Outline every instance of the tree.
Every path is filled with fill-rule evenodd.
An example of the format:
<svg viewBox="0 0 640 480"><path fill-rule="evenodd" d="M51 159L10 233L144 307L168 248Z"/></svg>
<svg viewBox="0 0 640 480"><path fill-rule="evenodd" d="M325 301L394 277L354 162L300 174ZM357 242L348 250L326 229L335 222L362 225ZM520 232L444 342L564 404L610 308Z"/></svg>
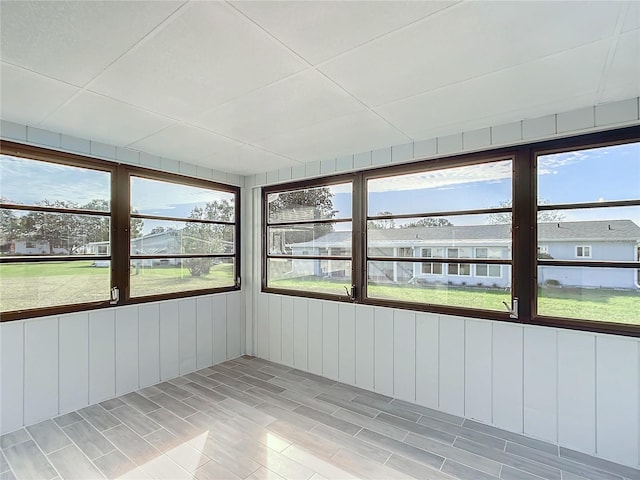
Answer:
<svg viewBox="0 0 640 480"><path fill-rule="evenodd" d="M563 221L565 217L562 213L554 211L538 211L537 218L538 223L551 223ZM502 213L493 213L489 214L489 223L494 224L512 224L512 212L504 212ZM496 208L511 208L513 202L509 201L502 201ZM549 202L541 199L540 204L549 204Z"/></svg>
<svg viewBox="0 0 640 480"><path fill-rule="evenodd" d="M451 222L445 218L424 218L401 226L401 228L426 227L435 227L450 226L454 226Z"/></svg>
<svg viewBox="0 0 640 480"><path fill-rule="evenodd" d="M162 233L166 231L166 228L162 226L155 226L150 232L150 234L153 234Z"/></svg>
<svg viewBox="0 0 640 480"><path fill-rule="evenodd" d="M321 187L280 193L269 197L269 219L281 222L288 221L294 222L302 220L325 219L333 218L337 212L333 205L333 193L329 187ZM329 223L312 224L300 225L294 229L286 229L284 233L286 237L281 240L283 244L301 243L311 241L333 231L333 224Z"/></svg>
<svg viewBox="0 0 640 480"><path fill-rule="evenodd" d="M225 243L233 242L234 226L195 222L188 222L182 232L182 253L197 254L225 253ZM195 206L189 215L189 219L208 220L232 221L235 210L233 204L226 200L208 202L204 207ZM215 259L209 258L189 258L183 262L193 276L201 276L209 273Z"/></svg>
<svg viewBox="0 0 640 480"><path fill-rule="evenodd" d="M394 219L381 219L379 220L371 220L367 222L368 229L392 229L396 227ZM392 215L392 212L386 211L376 213L377 216Z"/></svg>
<svg viewBox="0 0 640 480"><path fill-rule="evenodd" d="M16 216L12 210L4 209L0 209L0 241L9 240L15 238L18 234L20 230L20 219ZM0 197L0 203L11 203L8 199L4 197Z"/></svg>

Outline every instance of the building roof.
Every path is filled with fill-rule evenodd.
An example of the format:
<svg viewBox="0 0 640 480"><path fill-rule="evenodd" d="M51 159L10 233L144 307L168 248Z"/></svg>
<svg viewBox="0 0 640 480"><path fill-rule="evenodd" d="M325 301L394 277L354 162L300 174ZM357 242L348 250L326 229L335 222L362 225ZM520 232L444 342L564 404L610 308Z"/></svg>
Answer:
<svg viewBox="0 0 640 480"><path fill-rule="evenodd" d="M496 225L477 225L380 229L372 229L368 231L369 244L377 246L424 245L449 244L492 245L509 244L511 240L511 226L506 223ZM640 243L640 227L631 220L604 220L598 221L565 222L543 223L538 225L538 236L540 242L566 241L579 242L587 241L626 242ZM309 242L291 244L292 247L351 247L351 231L335 231Z"/></svg>

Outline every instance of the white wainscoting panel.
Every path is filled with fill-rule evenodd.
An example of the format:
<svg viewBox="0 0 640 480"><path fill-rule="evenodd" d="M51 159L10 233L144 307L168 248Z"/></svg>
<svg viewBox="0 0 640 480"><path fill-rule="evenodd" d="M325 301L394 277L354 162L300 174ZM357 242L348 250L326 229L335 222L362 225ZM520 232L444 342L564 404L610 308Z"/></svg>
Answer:
<svg viewBox="0 0 640 480"><path fill-rule="evenodd" d="M115 309L89 312L89 403L94 404L115 396Z"/></svg>
<svg viewBox="0 0 640 480"><path fill-rule="evenodd" d="M269 359L280 364L282 357L282 297L278 296L269 296L268 306L269 330Z"/></svg>
<svg viewBox="0 0 640 480"><path fill-rule="evenodd" d="M213 360L213 314L212 299L209 297L201 297L196 299L196 367L200 369L212 364ZM226 310L226 304L224 297L219 297L224 305Z"/></svg>
<svg viewBox="0 0 640 480"><path fill-rule="evenodd" d="M416 316L416 402L427 407L437 409L439 408L439 318L437 315L425 313L418 313Z"/></svg>
<svg viewBox="0 0 640 480"><path fill-rule="evenodd" d="M197 367L196 361L197 349L196 311L196 299L179 300L179 349L180 363L179 361L180 374L183 374L194 371Z"/></svg>
<svg viewBox="0 0 640 480"><path fill-rule="evenodd" d="M376 308L374 315L374 332L375 346L374 350L375 354L374 367L375 365L374 390L386 395L392 396L394 389L394 367L393 363L394 359L394 327L393 310L385 308Z"/></svg>
<svg viewBox="0 0 640 480"><path fill-rule="evenodd" d="M294 324L293 328L294 330L293 338L294 344L294 366L299 369L306 370L308 369L308 325L309 318L308 309L308 300L301 298L295 298L294 301L293 320Z"/></svg>
<svg viewBox="0 0 640 480"><path fill-rule="evenodd" d="M282 337L281 341L282 363L289 366L294 366L294 360L294 299L291 297L282 297Z"/></svg>
<svg viewBox="0 0 640 480"><path fill-rule="evenodd" d="M335 302L328 302L323 305L322 314L322 341L323 375L332 379L338 379L339 374L338 359L339 340L338 317L338 304Z"/></svg>
<svg viewBox="0 0 640 480"><path fill-rule="evenodd" d="M89 404L89 313L84 312L60 316L59 321L59 413L67 413L84 407Z"/></svg>
<svg viewBox="0 0 640 480"><path fill-rule="evenodd" d="M416 392L416 326L415 313L408 311L398 310L394 312L393 333L394 349L393 374L394 396L407 401L415 402Z"/></svg>
<svg viewBox="0 0 640 480"><path fill-rule="evenodd" d="M342 382L354 385L356 382L355 377L356 361L355 354L357 337L356 337L355 314L355 306L351 304L339 304L339 332L338 336L339 342L339 350L338 354L339 368L339 372L338 379Z"/></svg>
<svg viewBox="0 0 640 480"><path fill-rule="evenodd" d="M374 390L374 308L366 306L357 306L355 313L355 363L355 384L360 387L370 390Z"/></svg>
<svg viewBox="0 0 640 480"><path fill-rule="evenodd" d="M179 301L174 301L166 302L160 306L160 364L161 380L166 380L178 376L180 371L179 364L180 360L179 323Z"/></svg>
<svg viewBox="0 0 640 480"><path fill-rule="evenodd" d="M139 386L141 388L155 384L160 381L160 316L158 303L139 306Z"/></svg>
<svg viewBox="0 0 640 480"><path fill-rule="evenodd" d="M227 353L228 348L227 344L228 338L227 326L228 320L228 300L232 295L219 295L210 297L212 308L212 345L213 351L212 358L209 362L215 364L225 361L228 358Z"/></svg>
<svg viewBox="0 0 640 480"><path fill-rule="evenodd" d="M464 390L465 382L465 319L455 317L441 316L439 330L440 336L439 359L439 387L440 409L451 414L463 416L465 407L465 394Z"/></svg>
<svg viewBox="0 0 640 480"><path fill-rule="evenodd" d="M37 352L37 355L25 355L24 372L24 418L26 423L36 423L56 415L58 410L58 317L39 319L25 323L25 352Z"/></svg>
<svg viewBox="0 0 640 480"><path fill-rule="evenodd" d="M488 424L492 424L492 342L493 338L491 322L467 319L465 323L465 415L469 418Z"/></svg>
<svg viewBox="0 0 640 480"><path fill-rule="evenodd" d="M127 307L116 310L115 331L116 377L116 395L121 395L139 389L139 371L138 356L139 352L138 323L138 307Z"/></svg>

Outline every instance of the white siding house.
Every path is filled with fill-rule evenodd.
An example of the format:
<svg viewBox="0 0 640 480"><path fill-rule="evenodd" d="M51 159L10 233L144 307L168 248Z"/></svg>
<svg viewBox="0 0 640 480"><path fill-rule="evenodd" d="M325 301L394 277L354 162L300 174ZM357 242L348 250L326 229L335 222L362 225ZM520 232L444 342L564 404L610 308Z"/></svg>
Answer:
<svg viewBox="0 0 640 480"><path fill-rule="evenodd" d="M368 257L395 257L453 259L445 263L427 263L372 260L369 264L368 273L370 281L394 283L435 284L442 283L460 285L506 287L510 285L511 267L507 265L464 264L455 262L454 258L511 259L511 231L509 225L482 225L478 226L457 226L372 229L368 231ZM543 223L538 225L539 258L563 260L634 261L638 259L638 246L640 242L640 227L630 220ZM538 283L550 285L631 289L638 288L638 272L633 269L595 269L583 267L540 266L538 273ZM351 247L351 231L339 231L327 234L313 241L288 245L292 255L348 255ZM307 275L330 277L342 277L347 262L334 260L294 260L291 274L296 276Z"/></svg>

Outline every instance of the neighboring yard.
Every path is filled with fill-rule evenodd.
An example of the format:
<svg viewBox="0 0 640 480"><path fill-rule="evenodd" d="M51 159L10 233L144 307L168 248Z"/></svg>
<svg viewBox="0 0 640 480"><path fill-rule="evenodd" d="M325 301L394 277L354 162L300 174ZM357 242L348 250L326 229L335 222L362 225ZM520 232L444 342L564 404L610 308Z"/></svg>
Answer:
<svg viewBox="0 0 640 480"><path fill-rule="evenodd" d="M110 286L110 269L92 267L90 261L68 262L0 265L0 280L3 292L11 292L0 297L0 311L107 300ZM603 289L545 288L539 291L539 311L542 315L593 320L597 321L604 320L632 324L640 324L640 292ZM369 296L375 298L476 308L503 311L502 300L510 304L510 293L500 289L485 290L441 285L431 287L404 285L369 285ZM191 276L188 269L179 267L145 267L140 274L131 276L131 291L134 296L150 295L195 289L228 286L233 285L233 264L220 264L213 267L209 274L198 277ZM349 286L349 282L312 278L270 281L270 287L347 295L344 288Z"/></svg>
<svg viewBox="0 0 640 480"><path fill-rule="evenodd" d="M599 321L603 320L631 324L640 324L640 291L601 289L554 288L539 289L539 313L543 315ZM486 290L470 287L457 287L442 285L428 287L427 286L401 285L369 285L367 294L373 298L386 299L453 306L470 307L488 310L505 311L503 301L510 305L511 299L510 293L501 289L490 289ZM346 294L344 287L349 286L348 282L319 279L284 279L270 282L270 287L338 294Z"/></svg>
<svg viewBox="0 0 640 480"><path fill-rule="evenodd" d="M110 285L110 268L93 267L91 261L78 261L76 262L61 262L25 264L6 264L0 265L1 292L10 292L0 296L0 311L6 311L87 302L108 300ZM233 264L221 264L213 267L208 275L193 278L185 267L164 267L144 268L141 274L131 276L131 287L134 295L148 295L202 288L209 288L233 285Z"/></svg>

